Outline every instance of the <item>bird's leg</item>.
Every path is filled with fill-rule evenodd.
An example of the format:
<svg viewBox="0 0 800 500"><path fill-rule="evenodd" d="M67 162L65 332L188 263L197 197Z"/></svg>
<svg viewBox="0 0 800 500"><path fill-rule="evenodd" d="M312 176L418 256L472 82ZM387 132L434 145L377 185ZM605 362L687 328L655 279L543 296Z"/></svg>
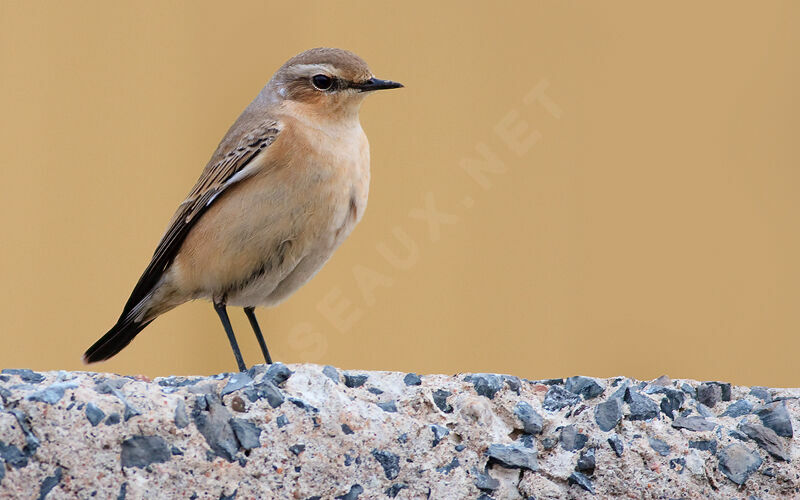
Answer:
<svg viewBox="0 0 800 500"><path fill-rule="evenodd" d="M250 322L252 328L255 334L262 351L266 364L272 364L271 356L270 355L254 312L254 307L245 307L244 310L246 315Z"/></svg>
<svg viewBox="0 0 800 500"><path fill-rule="evenodd" d="M233 331L226 309L226 305L224 301L214 301L214 308L219 316L229 340L240 372L245 372L247 368L244 362Z"/></svg>

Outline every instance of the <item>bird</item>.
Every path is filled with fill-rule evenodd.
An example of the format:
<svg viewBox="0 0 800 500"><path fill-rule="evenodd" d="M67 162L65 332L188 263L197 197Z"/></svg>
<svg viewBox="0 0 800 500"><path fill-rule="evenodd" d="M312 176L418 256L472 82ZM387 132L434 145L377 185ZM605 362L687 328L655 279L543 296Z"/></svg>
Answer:
<svg viewBox="0 0 800 500"><path fill-rule="evenodd" d="M315 275L363 217L368 197L370 170L369 143L359 121L359 111L365 97L377 91L404 87L398 82L376 78L364 60L348 50L324 47L305 50L282 65L227 131L185 200L179 205L148 264L129 297L116 324L84 353L83 360L86 364L110 359L131 343L136 335L163 313L194 299L210 300L222 324L240 371L247 370L229 319L227 307L243 307L267 364L273 363L254 311L257 306L273 307L283 301Z"/></svg>

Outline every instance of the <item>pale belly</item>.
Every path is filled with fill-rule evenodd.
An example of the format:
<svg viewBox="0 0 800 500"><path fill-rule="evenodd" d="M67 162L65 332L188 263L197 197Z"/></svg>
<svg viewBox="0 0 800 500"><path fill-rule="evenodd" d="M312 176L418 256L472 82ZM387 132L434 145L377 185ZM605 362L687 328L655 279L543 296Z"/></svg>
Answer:
<svg viewBox="0 0 800 500"><path fill-rule="evenodd" d="M310 221L305 229L305 237L290 245L299 244L296 252L289 252L282 265L269 272L261 272L260 267L256 274L243 286L228 292L227 300L228 305L245 307L256 306L274 306L286 299L315 275L330 258L338 247L352 231L363 213L367 199L354 205L349 198L330 207L330 217L325 217L327 221ZM264 260L271 259L268 254Z"/></svg>

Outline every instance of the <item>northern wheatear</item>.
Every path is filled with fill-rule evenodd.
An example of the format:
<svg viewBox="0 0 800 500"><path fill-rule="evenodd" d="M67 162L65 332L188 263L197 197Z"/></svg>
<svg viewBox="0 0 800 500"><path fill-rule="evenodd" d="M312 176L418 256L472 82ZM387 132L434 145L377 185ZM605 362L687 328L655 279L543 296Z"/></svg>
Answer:
<svg viewBox="0 0 800 500"><path fill-rule="evenodd" d="M230 342L240 371L246 369L226 311L226 305L243 307L257 338L267 364L272 362L254 313L254 306L275 306L303 285L318 271L361 219L367 202L369 179L369 146L358 115L364 97L373 91L403 87L400 83L375 78L364 61L349 51L331 48L315 48L299 54L283 65L228 130L185 201L180 205L113 328L87 350L82 359L88 363L109 359L129 344L138 333L160 315L185 302L200 298L212 300Z"/></svg>

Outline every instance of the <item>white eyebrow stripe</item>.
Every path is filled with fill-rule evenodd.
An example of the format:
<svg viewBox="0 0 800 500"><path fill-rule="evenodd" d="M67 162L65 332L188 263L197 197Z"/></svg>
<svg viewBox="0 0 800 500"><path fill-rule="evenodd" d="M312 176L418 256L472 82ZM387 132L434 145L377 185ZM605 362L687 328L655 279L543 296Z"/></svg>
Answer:
<svg viewBox="0 0 800 500"><path fill-rule="evenodd" d="M291 67L291 72L299 76L308 75L319 73L327 73L332 75L336 74L334 67L328 64L298 64Z"/></svg>

